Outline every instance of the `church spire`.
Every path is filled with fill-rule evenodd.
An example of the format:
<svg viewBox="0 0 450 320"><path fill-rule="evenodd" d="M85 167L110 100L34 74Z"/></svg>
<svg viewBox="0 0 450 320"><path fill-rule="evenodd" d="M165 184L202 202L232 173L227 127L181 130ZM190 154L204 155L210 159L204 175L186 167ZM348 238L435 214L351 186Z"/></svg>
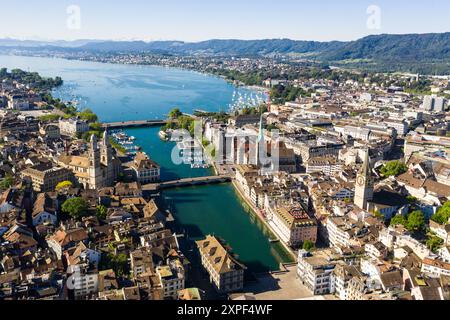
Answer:
<svg viewBox="0 0 450 320"><path fill-rule="evenodd" d="M371 169L370 162L369 149L368 149L364 152L364 156L363 165L359 173L361 175L367 178L370 178L371 176Z"/></svg>
<svg viewBox="0 0 450 320"><path fill-rule="evenodd" d="M361 209L365 210L369 210L369 202L373 200L374 189L372 177L372 173L370 164L369 149L367 149L364 154L364 162L357 176L355 188L355 196L354 201L355 205Z"/></svg>
<svg viewBox="0 0 450 320"><path fill-rule="evenodd" d="M260 124L259 128L259 132L256 145L256 164L257 166L261 166L262 164L262 156L264 155L265 151L265 145L264 132L263 119L263 115L261 114Z"/></svg>
<svg viewBox="0 0 450 320"><path fill-rule="evenodd" d="M111 164L112 160L112 147L110 143L108 132L107 129L103 134L101 148L101 158L102 163L106 166L108 166Z"/></svg>
<svg viewBox="0 0 450 320"><path fill-rule="evenodd" d="M103 142L102 140L104 146L109 146L110 144L109 135L107 130L105 130L103 134L103 140L102 138Z"/></svg>
<svg viewBox="0 0 450 320"><path fill-rule="evenodd" d="M97 138L95 134L92 134L90 140L90 145L91 151L93 151L97 150L98 147Z"/></svg>
<svg viewBox="0 0 450 320"><path fill-rule="evenodd" d="M258 143L263 142L264 142L264 132L263 119L263 115L261 115L260 121L259 132L258 139Z"/></svg>

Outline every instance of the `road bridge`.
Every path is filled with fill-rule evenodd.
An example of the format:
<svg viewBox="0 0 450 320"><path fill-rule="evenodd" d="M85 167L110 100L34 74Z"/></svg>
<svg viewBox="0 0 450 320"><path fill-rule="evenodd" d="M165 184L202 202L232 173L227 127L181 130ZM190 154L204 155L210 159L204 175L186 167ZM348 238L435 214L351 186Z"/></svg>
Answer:
<svg viewBox="0 0 450 320"><path fill-rule="evenodd" d="M137 127L147 127L158 126L162 126L171 121L167 120L137 120L135 121L129 121L117 122L103 123L102 126L105 129L121 129Z"/></svg>
<svg viewBox="0 0 450 320"><path fill-rule="evenodd" d="M228 182L231 182L232 177L228 175L222 175L218 176L212 176L192 178L188 178L158 183L148 184L142 186L143 191L151 191L168 189L175 188L188 187L200 185L216 184Z"/></svg>

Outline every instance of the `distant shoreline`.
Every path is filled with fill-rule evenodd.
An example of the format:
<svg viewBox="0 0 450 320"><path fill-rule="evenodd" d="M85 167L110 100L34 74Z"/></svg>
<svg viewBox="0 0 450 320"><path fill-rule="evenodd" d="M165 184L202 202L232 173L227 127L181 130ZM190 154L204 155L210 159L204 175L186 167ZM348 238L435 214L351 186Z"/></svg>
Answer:
<svg viewBox="0 0 450 320"><path fill-rule="evenodd" d="M254 85L241 85L241 86L234 84L231 80L224 76L219 75L212 73L194 69L186 68L179 66L168 66L160 64L133 63L123 63L111 61L99 61L91 59L86 59L66 57L61 57L53 55L44 55L20 54L8 54L0 52L0 56L26 57L34 58L51 59L59 59L69 61L74 61L94 63L115 65L128 66L152 67L167 68L177 70L187 71L209 76L220 79L224 80L230 84L237 88L239 87L254 90L261 91L267 91L268 89L262 86Z"/></svg>

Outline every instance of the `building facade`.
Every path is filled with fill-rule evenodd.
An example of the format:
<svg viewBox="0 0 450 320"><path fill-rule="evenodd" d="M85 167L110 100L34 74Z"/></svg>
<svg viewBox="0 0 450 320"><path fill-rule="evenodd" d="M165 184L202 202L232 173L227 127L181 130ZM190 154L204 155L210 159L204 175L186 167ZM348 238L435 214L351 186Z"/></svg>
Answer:
<svg viewBox="0 0 450 320"><path fill-rule="evenodd" d="M215 236L207 236L205 240L197 241L197 246L200 253L202 264L204 268L209 274L211 282L217 291L221 293L228 293L242 290L244 285L244 274L246 267L235 259L220 242Z"/></svg>

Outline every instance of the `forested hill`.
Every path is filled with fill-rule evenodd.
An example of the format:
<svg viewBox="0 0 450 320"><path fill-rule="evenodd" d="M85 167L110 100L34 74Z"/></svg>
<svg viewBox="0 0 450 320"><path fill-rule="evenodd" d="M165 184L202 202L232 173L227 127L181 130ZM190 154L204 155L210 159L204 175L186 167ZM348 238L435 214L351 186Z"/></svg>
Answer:
<svg viewBox="0 0 450 320"><path fill-rule="evenodd" d="M337 65L363 68L382 71L407 71L425 73L450 73L450 33L440 33L438 34L373 35L355 41L347 42L334 41L330 42L300 41L285 39L245 40L211 40L194 43L190 43L178 41L157 41L153 42L135 41L85 41L79 45L68 43L61 44L56 42L52 44L46 43L41 46L47 50L84 51L100 53L109 52L142 52L163 54L188 55L257 56L281 55L315 60ZM9 39L0 40L0 48L11 47L21 48L30 47L29 42L22 42ZM33 42L33 50L39 50L38 43Z"/></svg>
<svg viewBox="0 0 450 320"><path fill-rule="evenodd" d="M383 35L369 36L362 39L344 44L342 47L331 51L324 51L318 54L317 58L322 61L335 62L338 64L365 68L380 71L404 71L434 74L450 74L450 33L442 33L440 34L421 34L399 35Z"/></svg>
<svg viewBox="0 0 450 320"><path fill-rule="evenodd" d="M320 56L325 59L330 60L365 59L389 59L424 60L441 59L450 60L450 33L443 33L441 34L421 34L399 35L379 35L369 36L356 41L346 43L340 48L330 51L323 52Z"/></svg>
<svg viewBox="0 0 450 320"><path fill-rule="evenodd" d="M109 52L114 51L130 51L165 52L169 54L203 54L233 56L261 56L274 54L307 53L331 52L332 50L341 48L346 43L342 42L326 42L304 41L297 41L286 39L269 39L265 40L211 40L194 43L190 43L175 41L160 41L147 43L142 41L124 42L116 42L112 41L104 42L90 43L79 48L86 50Z"/></svg>
<svg viewBox="0 0 450 320"><path fill-rule="evenodd" d="M371 59L404 59L411 60L450 59L450 33L442 33L440 34L418 34L396 35L374 35L350 42L332 42L298 41L286 39L246 40L211 40L195 43L189 43L176 41L140 42L93 42L80 47L82 49L102 51L150 51L155 50L183 54L207 54L238 55L242 56L249 55L292 54L311 54L326 60Z"/></svg>

